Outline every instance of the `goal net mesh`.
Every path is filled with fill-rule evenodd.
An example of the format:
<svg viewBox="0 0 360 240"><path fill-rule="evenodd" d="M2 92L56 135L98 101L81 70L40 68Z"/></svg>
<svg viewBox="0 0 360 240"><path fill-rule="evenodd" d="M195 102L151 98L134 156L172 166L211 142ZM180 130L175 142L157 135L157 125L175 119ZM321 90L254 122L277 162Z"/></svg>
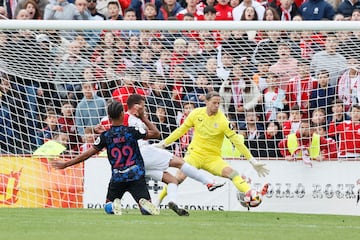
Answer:
<svg viewBox="0 0 360 240"><path fill-rule="evenodd" d="M131 94L137 93L145 96L148 116L161 132L161 139L165 138L185 120L191 109L206 106L205 95L211 91L218 91L221 97L220 109L224 112L235 131L244 137L244 141L254 156L263 159L284 159L284 157L305 159L304 154L312 159L323 160L352 157L358 157L360 153L360 76L360 33L358 29L344 31L334 30L312 30L300 31L261 29L247 30L231 29L200 30L190 23L188 29L182 30L160 28L156 30L110 30L98 29L76 30L60 29L52 30L1 28L0 33L0 70L1 76L0 91L0 152L7 158L34 154L40 157L57 155L72 157L91 147L97 137L94 126L110 124L106 118L106 105L111 100L121 101L126 108L126 99ZM193 135L192 129L168 149L182 157ZM238 158L241 154L225 139L222 148L224 158ZM307 136L303 143L293 142L296 130ZM310 150L301 149L302 144L308 144ZM322 137L316 138L314 132Z"/></svg>

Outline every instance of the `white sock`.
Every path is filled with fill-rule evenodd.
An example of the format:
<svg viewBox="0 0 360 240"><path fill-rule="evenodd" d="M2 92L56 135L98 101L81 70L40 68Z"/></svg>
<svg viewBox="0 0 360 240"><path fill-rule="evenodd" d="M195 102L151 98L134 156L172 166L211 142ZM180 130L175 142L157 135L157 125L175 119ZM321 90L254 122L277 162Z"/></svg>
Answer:
<svg viewBox="0 0 360 240"><path fill-rule="evenodd" d="M169 183L167 187L167 197L169 202L173 202L176 203L177 197L177 193L178 185L173 183Z"/></svg>
<svg viewBox="0 0 360 240"><path fill-rule="evenodd" d="M198 169L192 166L185 162L181 168L181 171L187 176L196 180L204 184L211 184L215 181L209 177L208 176L205 172L202 172Z"/></svg>

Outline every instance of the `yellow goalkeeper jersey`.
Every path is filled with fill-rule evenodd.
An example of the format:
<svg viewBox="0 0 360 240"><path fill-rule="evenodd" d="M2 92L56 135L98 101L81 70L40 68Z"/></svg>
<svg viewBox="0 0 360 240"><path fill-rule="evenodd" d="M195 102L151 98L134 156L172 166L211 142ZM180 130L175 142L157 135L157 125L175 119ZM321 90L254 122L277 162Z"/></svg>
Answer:
<svg viewBox="0 0 360 240"><path fill-rule="evenodd" d="M224 136L228 138L240 152L242 154L247 158L245 159L250 159L252 156L248 148L244 144L241 140L240 136L233 130L232 131L231 125L225 115L220 111L216 112L218 113L209 117L205 107L194 109L185 120L183 124L170 134L165 140L166 145L170 144L178 139L188 131L192 127L194 127L194 134L191 142L188 148L197 153L205 156L212 155L221 156L221 149L223 142Z"/></svg>

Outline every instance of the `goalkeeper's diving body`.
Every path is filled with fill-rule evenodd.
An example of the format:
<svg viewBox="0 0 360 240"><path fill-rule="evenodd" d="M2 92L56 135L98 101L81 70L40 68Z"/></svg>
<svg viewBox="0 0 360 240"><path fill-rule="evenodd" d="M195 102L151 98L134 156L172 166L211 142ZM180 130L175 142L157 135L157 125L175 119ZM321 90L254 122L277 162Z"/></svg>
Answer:
<svg viewBox="0 0 360 240"><path fill-rule="evenodd" d="M231 127L231 125L225 115L219 109L221 97L217 92L211 91L206 96L206 106L194 109L185 120L183 124L171 133L167 138L156 144L157 147L164 148L179 138L191 128L194 127L194 135L188 147L187 153L184 158L187 163L199 169L206 170L214 175L224 177L230 179L238 190L242 193L254 192L246 181L225 161L221 158L221 148L223 141L225 135L245 157L254 168L260 177L266 176L269 172L264 163L255 160L249 150L243 143L240 137ZM176 177L180 183L187 177L179 170ZM159 205L166 195L166 188L165 187L159 196Z"/></svg>
<svg viewBox="0 0 360 240"><path fill-rule="evenodd" d="M226 183L216 183L211 177L188 164L181 158L174 155L166 150L157 148L152 145L146 140L139 139L138 142L141 154L144 160L145 170L146 176L153 178L154 180L161 181L168 184L168 188L169 208L181 216L187 216L190 214L184 209L177 206L177 196L178 180L173 175L166 171L170 167L174 167L179 169L186 175L206 185L209 191L212 191L219 187L223 186ZM145 98L138 94L131 94L127 100L128 111L125 114L123 124L126 126L132 126L138 128L146 128L143 120L138 117L144 115L145 107Z"/></svg>

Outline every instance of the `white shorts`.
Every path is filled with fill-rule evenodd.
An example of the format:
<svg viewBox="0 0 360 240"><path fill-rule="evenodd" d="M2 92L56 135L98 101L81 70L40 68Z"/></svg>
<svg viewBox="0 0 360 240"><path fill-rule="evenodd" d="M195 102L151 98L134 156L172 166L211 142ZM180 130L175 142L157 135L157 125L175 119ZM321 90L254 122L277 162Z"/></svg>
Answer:
<svg viewBox="0 0 360 240"><path fill-rule="evenodd" d="M140 151L144 161L145 168L145 172L146 176L153 178L153 179L158 181L162 181L163 173L165 170L169 168L169 163L172 158L173 158L173 154L169 152L166 150L154 147L151 145L144 145L140 147Z"/></svg>

